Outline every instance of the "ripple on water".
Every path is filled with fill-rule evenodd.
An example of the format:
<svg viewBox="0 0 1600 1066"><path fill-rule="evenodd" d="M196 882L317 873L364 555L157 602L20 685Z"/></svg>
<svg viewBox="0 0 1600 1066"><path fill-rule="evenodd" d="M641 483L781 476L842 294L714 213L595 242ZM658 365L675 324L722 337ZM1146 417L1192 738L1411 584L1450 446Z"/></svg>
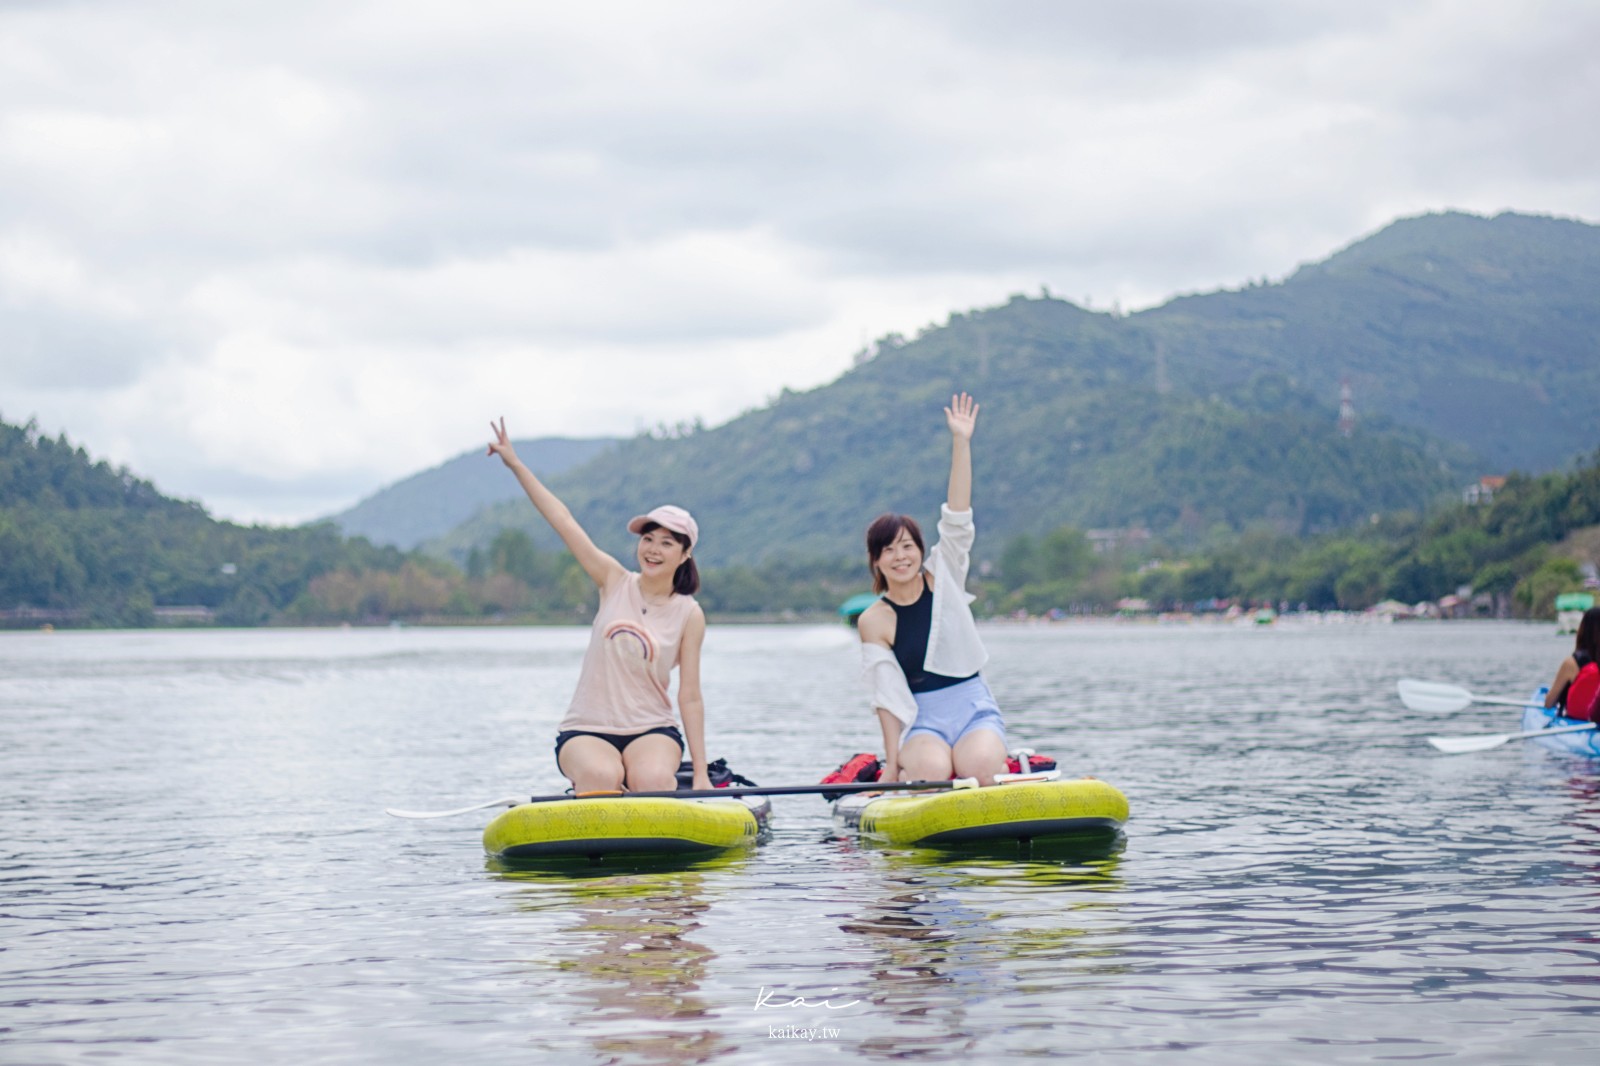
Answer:
<svg viewBox="0 0 1600 1066"><path fill-rule="evenodd" d="M1592 978L1600 951L1600 777L1594 764L1525 747L1451 759L1421 742L1428 733L1502 732L1514 725L1495 707L1421 720L1401 715L1393 686L1399 676L1439 677L1485 692L1522 692L1546 675L1562 649L1541 626L1222 628L1078 626L991 628L991 680L1017 740L1121 787L1133 806L1126 833L1097 850L1005 856L871 847L838 830L816 797L780 797L771 839L759 848L687 867L551 872L485 860L478 816L402 824L379 814L383 805L448 806L517 791L558 791L548 751L586 639L585 629L315 633L0 634L0 808L10 812L0 846L0 1060L67 1061L102 1053L135 1061L482 1062L812 1062L826 1054L946 1062L1043 1055L1197 1062L1564 1061L1593 1050L1600 997ZM855 648L843 627L722 627L708 640L705 673L714 753L765 783L809 782L878 738L857 691Z"/></svg>

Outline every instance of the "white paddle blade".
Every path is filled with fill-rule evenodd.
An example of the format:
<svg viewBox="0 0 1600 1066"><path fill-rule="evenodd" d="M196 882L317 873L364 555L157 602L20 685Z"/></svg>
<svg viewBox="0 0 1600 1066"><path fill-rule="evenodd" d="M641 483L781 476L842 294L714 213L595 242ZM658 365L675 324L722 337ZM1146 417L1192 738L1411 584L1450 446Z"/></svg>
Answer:
<svg viewBox="0 0 1600 1066"><path fill-rule="evenodd" d="M1512 741L1529 739L1556 734L1595 730L1596 723L1582 724L1533 730L1518 733L1471 737L1428 737L1428 742L1438 749L1447 753L1456 754L1488 750Z"/></svg>
<svg viewBox="0 0 1600 1066"><path fill-rule="evenodd" d="M513 796L465 807L442 811L425 812L386 808L385 813L394 817L410 819L430 819L448 817L499 806L510 807L516 806L524 802L521 796Z"/></svg>
<svg viewBox="0 0 1600 1066"><path fill-rule="evenodd" d="M1427 737L1428 742L1438 750L1451 754L1460 754L1487 750L1501 746L1513 739L1513 735L1500 735L1473 737Z"/></svg>
<svg viewBox="0 0 1600 1066"><path fill-rule="evenodd" d="M1401 700L1409 709L1430 712L1454 712L1467 708L1473 701L1472 693L1457 686L1411 679L1401 679L1397 686Z"/></svg>

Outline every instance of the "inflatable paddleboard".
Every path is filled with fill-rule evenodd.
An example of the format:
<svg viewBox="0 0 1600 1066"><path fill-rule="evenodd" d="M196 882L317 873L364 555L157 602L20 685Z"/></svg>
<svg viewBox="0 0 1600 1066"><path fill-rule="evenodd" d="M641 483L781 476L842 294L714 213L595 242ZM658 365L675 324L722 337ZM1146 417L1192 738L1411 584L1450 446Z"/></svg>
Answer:
<svg viewBox="0 0 1600 1066"><path fill-rule="evenodd" d="M1073 780L1017 781L980 788L923 793L853 794L834 802L835 818L864 836L895 845L937 846L1032 841L1118 832L1129 816L1128 799L1115 787L1093 778Z"/></svg>
<svg viewBox="0 0 1600 1066"><path fill-rule="evenodd" d="M764 797L695 800L631 797L625 795L520 804L500 814L484 828L483 846L490 855L506 859L604 859L621 857L700 856L755 844L768 821L771 803Z"/></svg>

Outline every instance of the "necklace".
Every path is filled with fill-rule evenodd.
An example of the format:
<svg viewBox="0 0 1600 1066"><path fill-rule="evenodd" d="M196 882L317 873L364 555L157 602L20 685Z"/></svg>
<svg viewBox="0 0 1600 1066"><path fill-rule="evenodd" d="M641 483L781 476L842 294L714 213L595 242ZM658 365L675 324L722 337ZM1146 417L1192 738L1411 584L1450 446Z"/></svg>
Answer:
<svg viewBox="0 0 1600 1066"><path fill-rule="evenodd" d="M666 596L658 599L653 599L645 593L642 588L640 590L642 603L641 614L647 614L650 607L662 607L669 603L673 594L669 592Z"/></svg>

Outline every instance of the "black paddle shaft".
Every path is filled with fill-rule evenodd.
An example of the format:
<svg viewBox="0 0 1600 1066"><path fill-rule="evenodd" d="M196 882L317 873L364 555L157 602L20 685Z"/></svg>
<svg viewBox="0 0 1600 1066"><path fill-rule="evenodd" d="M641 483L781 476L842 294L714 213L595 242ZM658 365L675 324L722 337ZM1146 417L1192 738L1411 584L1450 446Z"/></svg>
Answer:
<svg viewBox="0 0 1600 1066"><path fill-rule="evenodd" d="M721 798L764 795L843 794L866 792L921 790L949 790L956 787L956 782L938 781L872 783L841 783L798 786L746 787L717 788L710 790L692 790L589 793L581 795L565 794L531 797L528 803L537 803L579 799L629 798L673 798L682 799Z"/></svg>

